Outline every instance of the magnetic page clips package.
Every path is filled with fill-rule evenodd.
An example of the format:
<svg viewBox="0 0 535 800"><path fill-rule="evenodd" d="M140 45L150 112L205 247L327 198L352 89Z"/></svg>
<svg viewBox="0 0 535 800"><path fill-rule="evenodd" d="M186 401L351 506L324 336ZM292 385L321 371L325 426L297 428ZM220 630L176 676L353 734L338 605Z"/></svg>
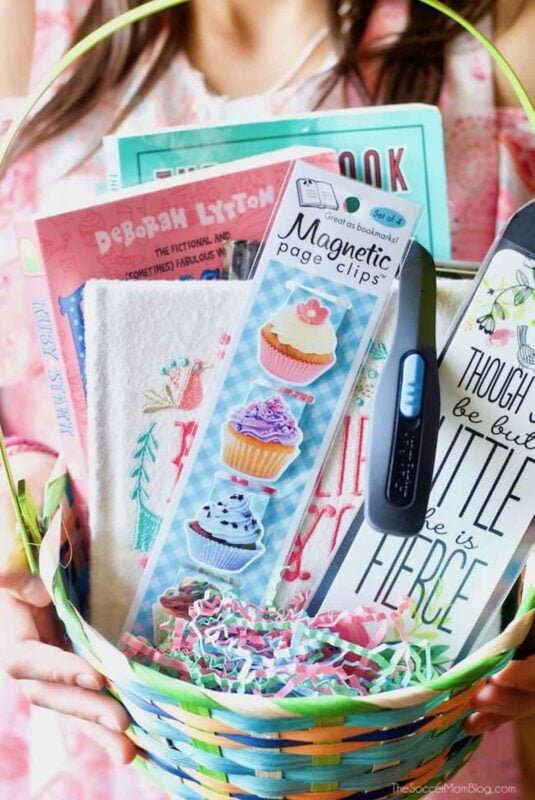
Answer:
<svg viewBox="0 0 535 800"><path fill-rule="evenodd" d="M270 600L288 551L341 418L410 237L419 216L420 206L298 161L290 173L262 249L256 269L253 290L204 423L153 552L127 622L127 629L152 638L154 622L203 592L208 584L224 593L235 592L242 600L259 603Z"/></svg>

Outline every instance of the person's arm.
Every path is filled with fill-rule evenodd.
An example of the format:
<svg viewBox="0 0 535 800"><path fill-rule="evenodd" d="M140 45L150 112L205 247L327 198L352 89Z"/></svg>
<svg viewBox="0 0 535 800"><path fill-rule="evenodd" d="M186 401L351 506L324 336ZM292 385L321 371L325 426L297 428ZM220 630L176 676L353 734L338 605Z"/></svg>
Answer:
<svg viewBox="0 0 535 800"><path fill-rule="evenodd" d="M535 0L498 0L494 23L494 43L514 68L532 100L535 100L534 42L535 36ZM518 106L519 102L508 81L501 71L495 70L496 102L497 106Z"/></svg>
<svg viewBox="0 0 535 800"><path fill-rule="evenodd" d="M24 96L28 91L32 60L35 29L35 0L0 0L0 99Z"/></svg>
<svg viewBox="0 0 535 800"><path fill-rule="evenodd" d="M124 734L130 722L127 712L119 703L101 691L104 685L104 678L82 658L67 651L62 626L54 611L44 586L39 578L30 576L20 542L15 532L15 519L8 490L0 466L0 632L0 668L17 681L23 693L29 702L78 719L84 731L106 749L114 760L125 764L136 756L136 748ZM33 497L40 496L55 458L45 452L28 452L23 450L10 457L16 478L26 477Z"/></svg>

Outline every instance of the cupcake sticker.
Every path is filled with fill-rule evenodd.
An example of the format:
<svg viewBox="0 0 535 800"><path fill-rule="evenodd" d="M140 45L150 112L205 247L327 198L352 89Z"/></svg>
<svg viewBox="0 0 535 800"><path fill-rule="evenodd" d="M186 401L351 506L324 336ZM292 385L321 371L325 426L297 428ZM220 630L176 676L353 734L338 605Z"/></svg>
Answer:
<svg viewBox="0 0 535 800"><path fill-rule="evenodd" d="M261 542L264 532L263 527L251 508L251 496L244 492L234 491L207 502L198 511L195 518L186 523L187 546L190 558L199 564L218 570L232 572L239 572L248 566L266 550Z"/></svg>
<svg viewBox="0 0 535 800"><path fill-rule="evenodd" d="M223 437L221 457L222 462L233 470L251 477L269 481L277 480L298 455L303 436L296 419L280 395L276 394L264 399L258 400L232 410L227 423L223 426Z"/></svg>
<svg viewBox="0 0 535 800"><path fill-rule="evenodd" d="M330 319L330 310L315 297L294 306L287 305L279 309L271 320L261 328L259 335L259 360L262 367L271 375L293 384L308 385L334 365L337 342L336 335Z"/></svg>
<svg viewBox="0 0 535 800"><path fill-rule="evenodd" d="M171 589L165 592L159 599L160 606L169 617L185 619L190 618L190 611L191 607L196 601L204 599L208 592L210 596L220 595L219 590L212 584L205 580L193 578L186 578L181 582L176 590Z"/></svg>

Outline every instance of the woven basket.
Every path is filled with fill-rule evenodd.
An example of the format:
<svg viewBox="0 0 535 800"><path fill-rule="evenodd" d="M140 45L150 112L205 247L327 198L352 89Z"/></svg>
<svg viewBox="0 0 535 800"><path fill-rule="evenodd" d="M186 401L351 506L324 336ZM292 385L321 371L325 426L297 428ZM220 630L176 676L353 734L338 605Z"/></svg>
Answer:
<svg viewBox="0 0 535 800"><path fill-rule="evenodd" d="M245 800L271 798L340 800L346 798L373 800L397 796L420 796L450 778L474 752L481 738L468 736L462 726L470 711L473 696L489 676L506 666L528 634L535 617L535 589L528 590L515 619L501 635L434 681L419 686L366 697L331 696L277 699L204 690L127 659L85 621L69 598L60 568L53 578L53 600L76 651L106 677L109 690L125 707L133 719L128 735L141 750L136 765L174 797L195 800Z"/></svg>
<svg viewBox="0 0 535 800"><path fill-rule="evenodd" d="M129 661L83 619L69 590L65 571L56 567L60 536L46 536L41 555L48 551L45 581L51 589L55 606L75 649L106 677L108 690L129 712L133 722L127 734L141 749L136 764L172 796L194 800L243 800L271 798L340 800L346 798L373 800L399 795L419 797L451 777L463 765L477 747L481 737L469 737L462 725L470 712L472 698L487 678L507 664L530 630L535 616L535 590L529 589L513 623L500 636L431 683L368 697L329 696L305 698L272 699L205 690L158 672L157 668ZM0 154L1 165L24 120L55 79L79 57L118 29L185 0L153 0L106 24L76 45L37 87L3 139ZM532 124L535 120L535 110L510 67L492 52L517 93ZM420 0L455 19L490 49L491 43L457 14L436 0Z"/></svg>

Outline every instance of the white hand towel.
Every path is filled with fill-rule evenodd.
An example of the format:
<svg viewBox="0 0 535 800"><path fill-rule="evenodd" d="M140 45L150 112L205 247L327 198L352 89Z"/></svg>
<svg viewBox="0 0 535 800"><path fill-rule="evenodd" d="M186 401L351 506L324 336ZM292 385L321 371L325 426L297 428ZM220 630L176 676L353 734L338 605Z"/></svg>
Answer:
<svg viewBox="0 0 535 800"><path fill-rule="evenodd" d="M202 405L227 348L240 311L248 295L250 284L238 282L142 282L94 281L86 285L84 301L87 359L89 468L89 510L92 539L91 558L91 593L92 623L112 641L117 638L137 586L148 549L157 532L189 450Z"/></svg>
<svg viewBox="0 0 535 800"><path fill-rule="evenodd" d="M208 391L249 291L249 284L237 282L188 283L94 281L86 286L85 301L89 430L90 520L92 535L91 595L93 624L113 641L119 634L142 571L143 554L154 537L176 482L202 409L202 396ZM316 582L362 501L367 424L374 387L392 335L397 301L394 293L344 420L298 536L278 599L285 604L296 592L309 588ZM470 281L439 281L437 327L440 341L469 290Z"/></svg>

